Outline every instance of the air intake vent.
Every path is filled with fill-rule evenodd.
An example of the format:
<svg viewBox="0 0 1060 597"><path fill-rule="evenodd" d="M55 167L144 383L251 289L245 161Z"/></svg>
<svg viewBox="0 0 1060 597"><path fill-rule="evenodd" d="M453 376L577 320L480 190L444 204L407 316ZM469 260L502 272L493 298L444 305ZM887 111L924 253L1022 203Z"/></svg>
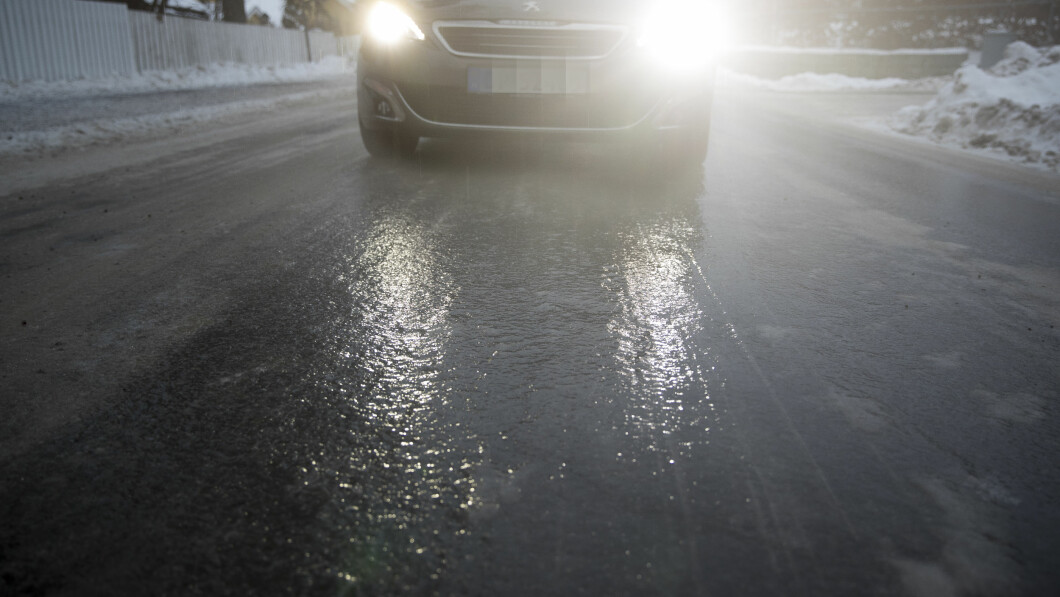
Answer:
<svg viewBox="0 0 1060 597"><path fill-rule="evenodd" d="M434 32L452 53L463 56L506 58L601 58L613 51L623 37L623 29L617 27L578 25L546 26L519 26L501 25L488 22L464 23L435 23Z"/></svg>

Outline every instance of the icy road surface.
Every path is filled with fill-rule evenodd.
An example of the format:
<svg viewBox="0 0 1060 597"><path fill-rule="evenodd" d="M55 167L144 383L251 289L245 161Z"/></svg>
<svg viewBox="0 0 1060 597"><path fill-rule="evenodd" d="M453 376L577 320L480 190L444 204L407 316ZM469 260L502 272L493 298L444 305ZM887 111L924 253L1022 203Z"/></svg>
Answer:
<svg viewBox="0 0 1060 597"><path fill-rule="evenodd" d="M1060 584L1054 556L1060 552L1060 412L1060 178L851 126L850 122L924 99L856 94L797 96L742 90L719 95L709 160L691 179L647 184L616 147L425 143L412 165L382 165L368 159L357 137L353 101L329 95L249 115L230 115L173 137L67 152L39 159L4 158L0 215L0 593L62 595L438 594L443 595L1050 595Z"/></svg>

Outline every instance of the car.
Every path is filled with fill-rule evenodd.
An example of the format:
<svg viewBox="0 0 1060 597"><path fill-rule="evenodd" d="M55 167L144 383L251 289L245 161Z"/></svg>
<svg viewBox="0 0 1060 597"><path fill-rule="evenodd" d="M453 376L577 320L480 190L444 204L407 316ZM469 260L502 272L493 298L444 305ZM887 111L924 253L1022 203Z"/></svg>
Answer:
<svg viewBox="0 0 1060 597"><path fill-rule="evenodd" d="M724 21L710 0L381 0L367 8L358 60L358 115L361 138L370 155L383 158L408 157L414 154L420 138L499 134L531 135L578 140L629 141L647 156L678 164L702 164L707 151L716 59L725 37Z"/></svg>

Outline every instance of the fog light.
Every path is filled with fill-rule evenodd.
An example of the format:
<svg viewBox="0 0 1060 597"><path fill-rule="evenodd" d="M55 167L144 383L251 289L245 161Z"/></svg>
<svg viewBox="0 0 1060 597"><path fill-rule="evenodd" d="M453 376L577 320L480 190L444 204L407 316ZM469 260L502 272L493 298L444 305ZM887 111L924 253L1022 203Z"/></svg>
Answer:
<svg viewBox="0 0 1060 597"><path fill-rule="evenodd" d="M376 115L387 118L393 118L393 110L390 105L386 100L381 100L376 103Z"/></svg>
<svg viewBox="0 0 1060 597"><path fill-rule="evenodd" d="M397 122L401 122L405 120L405 114L401 107L394 91L386 85L370 78L366 78L363 82L368 93L368 97L373 107L373 115L378 118Z"/></svg>

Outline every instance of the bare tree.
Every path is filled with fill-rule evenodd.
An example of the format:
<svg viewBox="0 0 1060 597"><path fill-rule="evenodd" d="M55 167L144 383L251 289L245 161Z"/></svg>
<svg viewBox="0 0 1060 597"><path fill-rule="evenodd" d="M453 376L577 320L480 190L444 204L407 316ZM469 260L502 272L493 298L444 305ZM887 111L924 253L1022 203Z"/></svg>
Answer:
<svg viewBox="0 0 1060 597"><path fill-rule="evenodd" d="M283 27L291 29L303 29L308 59L313 61L311 41L309 33L312 28L319 26L320 17L324 13L323 8L324 0L285 0L284 11L282 22Z"/></svg>
<svg viewBox="0 0 1060 597"><path fill-rule="evenodd" d="M287 28L308 30L321 27L321 17L326 14L324 7L325 0L285 0L283 19L283 26Z"/></svg>

